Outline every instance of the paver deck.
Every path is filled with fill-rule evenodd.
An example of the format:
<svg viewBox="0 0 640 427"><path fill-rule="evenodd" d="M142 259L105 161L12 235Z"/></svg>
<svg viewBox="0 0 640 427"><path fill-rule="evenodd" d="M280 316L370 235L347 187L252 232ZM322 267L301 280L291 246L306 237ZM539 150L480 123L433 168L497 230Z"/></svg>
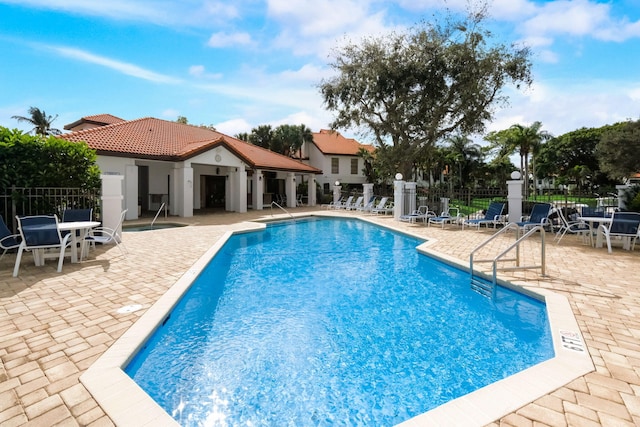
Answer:
<svg viewBox="0 0 640 427"><path fill-rule="evenodd" d="M188 227L125 234L125 243L130 253L124 259L116 247L100 247L91 253L90 259L80 264L65 263L62 273L57 273L53 261L42 267L35 267L29 257L24 257L18 278L11 277L15 255L7 254L0 263L0 426L45 426L56 425L109 426L114 424L79 380L80 375L96 360L227 231L232 230L237 223L271 215L267 209L244 214L224 213L171 219L193 225ZM596 370L532 402L494 422L491 426L614 426L640 426L640 252L617 249L611 255L603 248L584 246L572 236L566 236L559 246L547 241L547 276L541 277L537 271L503 273L499 276L518 284L549 289L568 298ZM373 220L436 241L432 246L434 250L467 263L469 251L492 234L494 230L479 231L454 227L431 227L394 221L390 216L368 216ZM524 251L533 259L539 258L539 244L534 241ZM143 309L130 313L119 313L118 309L131 304L141 304ZM314 212L312 208L291 208L294 214ZM358 213L341 212L346 215L363 215Z"/></svg>

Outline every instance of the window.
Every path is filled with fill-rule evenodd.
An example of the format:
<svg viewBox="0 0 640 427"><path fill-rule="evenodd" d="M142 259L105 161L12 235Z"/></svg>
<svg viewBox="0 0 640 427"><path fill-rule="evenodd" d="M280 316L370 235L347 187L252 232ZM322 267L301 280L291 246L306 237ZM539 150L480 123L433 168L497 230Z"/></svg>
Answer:
<svg viewBox="0 0 640 427"><path fill-rule="evenodd" d="M331 173L334 174L339 174L339 159L337 158L331 158Z"/></svg>
<svg viewBox="0 0 640 427"><path fill-rule="evenodd" d="M358 160L357 158L355 159L351 159L351 174L353 175L357 175L358 173Z"/></svg>

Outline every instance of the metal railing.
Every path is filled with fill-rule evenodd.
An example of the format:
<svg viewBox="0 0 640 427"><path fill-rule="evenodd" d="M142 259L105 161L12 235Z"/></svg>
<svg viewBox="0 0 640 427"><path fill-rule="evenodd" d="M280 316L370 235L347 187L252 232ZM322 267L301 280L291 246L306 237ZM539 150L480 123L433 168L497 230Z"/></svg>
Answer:
<svg viewBox="0 0 640 427"><path fill-rule="evenodd" d="M164 207L165 209L165 221L167 218L167 209L165 208L166 204L163 202L157 212L155 216L150 225L150 228L153 228L153 226L158 217Z"/></svg>
<svg viewBox="0 0 640 427"><path fill-rule="evenodd" d="M46 215L56 214L61 219L64 209L85 209L92 208L95 219L99 221L101 216L100 190L89 190L81 188L38 187L34 188L18 187L0 189L0 213L4 218L9 228L15 231L17 226L15 216Z"/></svg>
<svg viewBox="0 0 640 427"><path fill-rule="evenodd" d="M545 228L541 225L534 226L520 237L520 227L514 223L508 223L505 227L490 237L471 251L470 256L470 264L471 288L487 296L491 293L491 297L495 291L495 287L497 284L497 271L534 269L540 268L542 276L546 275ZM474 267L474 254L479 250L500 236L509 231L516 231L516 241L510 245L493 258L475 260L476 263L487 262L492 262L492 281L490 285L476 277ZM541 261L540 265L528 265L522 266L520 259L520 244L539 231L541 238ZM511 262L515 261L515 266L498 268L498 261L507 262ZM515 258L509 258L503 259L503 257L514 249L515 247Z"/></svg>
<svg viewBox="0 0 640 427"><path fill-rule="evenodd" d="M295 223L295 217L288 211L280 205L277 202L273 201L270 206L271 206L271 216L273 216L273 209L274 205L278 208L280 209L292 218L294 221Z"/></svg>

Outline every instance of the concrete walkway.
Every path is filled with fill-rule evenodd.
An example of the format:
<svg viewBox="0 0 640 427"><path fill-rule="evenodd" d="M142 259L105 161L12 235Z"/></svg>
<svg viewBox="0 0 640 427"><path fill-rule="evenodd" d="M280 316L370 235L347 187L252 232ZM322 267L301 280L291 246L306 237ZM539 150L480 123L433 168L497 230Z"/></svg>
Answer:
<svg viewBox="0 0 640 427"><path fill-rule="evenodd" d="M90 259L80 264L65 263L62 273L56 273L54 262L50 261L43 267L35 267L30 257L24 257L18 278L11 277L15 255L7 254L0 263L0 426L49 426L56 425L109 426L114 424L79 381L80 375L154 303L208 248L237 223L271 215L270 210L243 214L221 213L174 220L191 224L187 227L124 234L129 254L125 259L116 247L100 247L91 253ZM559 246L547 239L547 275L542 277L536 272L502 274L501 277L526 286L547 288L568 297L596 370L494 422L493 426L640 426L640 250L632 252L615 249L613 253L583 245L573 236L566 236ZM491 235L493 231L462 230L455 226L443 228L395 222L390 216L368 216L377 222L404 230L437 242L432 246L434 250L467 262L470 250ZM533 241L522 251L532 260L539 259L539 242ZM118 308L139 303L144 309L131 313L119 313ZM290 209L296 214L313 212L311 208Z"/></svg>

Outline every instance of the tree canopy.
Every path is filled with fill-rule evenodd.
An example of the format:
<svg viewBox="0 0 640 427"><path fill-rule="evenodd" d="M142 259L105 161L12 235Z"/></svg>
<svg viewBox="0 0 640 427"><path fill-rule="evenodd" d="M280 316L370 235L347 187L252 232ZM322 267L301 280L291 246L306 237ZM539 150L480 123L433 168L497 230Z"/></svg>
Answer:
<svg viewBox="0 0 640 427"><path fill-rule="evenodd" d="M294 157L299 154L302 144L306 141L312 141L312 132L305 124L295 125L283 124L274 129L269 125L261 125L252 129L251 133L241 133L234 136L237 138L249 142L253 144L290 157Z"/></svg>
<svg viewBox="0 0 640 427"><path fill-rule="evenodd" d="M52 128L52 124L58 116L47 115L45 111L35 107L30 107L28 111L29 115L28 117L22 116L12 116L12 119L16 119L20 122L27 122L35 127L29 132L34 132L35 134L44 136L51 135L57 135L61 134L60 129Z"/></svg>
<svg viewBox="0 0 640 427"><path fill-rule="evenodd" d="M5 187L15 186L24 187L73 187L91 189L100 189L100 172L96 162L97 157L95 151L89 148L86 143L71 142L51 136L47 137L27 135L18 130L11 130L0 126L0 186Z"/></svg>
<svg viewBox="0 0 640 427"><path fill-rule="evenodd" d="M319 88L327 108L336 115L331 128L356 128L366 135L372 135L378 147L390 145L378 155L389 155L390 170L400 171L406 177L412 176L414 161L440 141L453 134L467 135L484 131L487 120L492 118L494 107L507 100L501 91L505 85L512 83L518 87L531 84L529 49L490 43L492 35L481 26L486 15L482 12L472 13L460 22L447 21L442 25L436 22L407 31L347 44L336 50L334 62L329 65L338 73L335 77L322 81Z"/></svg>
<svg viewBox="0 0 640 427"><path fill-rule="evenodd" d="M603 132L601 139L597 146L597 153L601 170L606 173L612 178L624 179L635 173L640 173L640 120L632 122L627 122L622 124L618 127L610 128Z"/></svg>

